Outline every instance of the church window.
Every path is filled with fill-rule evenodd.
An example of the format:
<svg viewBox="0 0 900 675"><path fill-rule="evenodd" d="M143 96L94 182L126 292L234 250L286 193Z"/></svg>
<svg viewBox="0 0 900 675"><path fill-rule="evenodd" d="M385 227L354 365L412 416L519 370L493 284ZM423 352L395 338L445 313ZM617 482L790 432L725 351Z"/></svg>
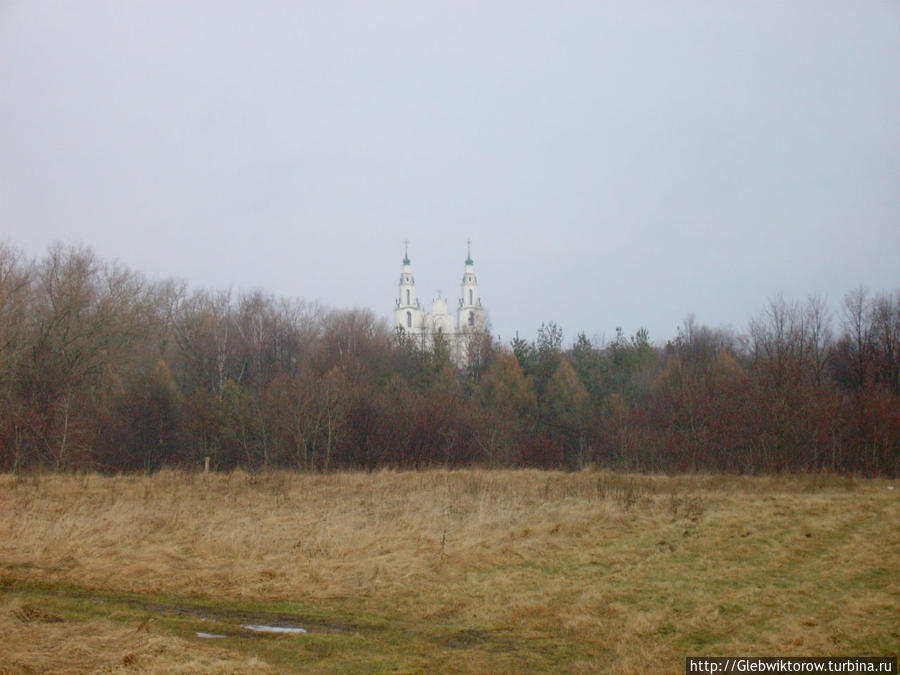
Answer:
<svg viewBox="0 0 900 675"><path fill-rule="evenodd" d="M474 312L470 311L469 314L468 318L468 322L470 326L474 326Z"/></svg>
<svg viewBox="0 0 900 675"><path fill-rule="evenodd" d="M412 319L411 312L407 310L406 315L406 319L407 327L410 328L412 327Z"/></svg>
<svg viewBox="0 0 900 675"><path fill-rule="evenodd" d="M473 303L473 290L471 289L469 289L469 304L472 305Z"/></svg>
<svg viewBox="0 0 900 675"><path fill-rule="evenodd" d="M406 304L409 305L410 303L410 289L406 289Z"/></svg>

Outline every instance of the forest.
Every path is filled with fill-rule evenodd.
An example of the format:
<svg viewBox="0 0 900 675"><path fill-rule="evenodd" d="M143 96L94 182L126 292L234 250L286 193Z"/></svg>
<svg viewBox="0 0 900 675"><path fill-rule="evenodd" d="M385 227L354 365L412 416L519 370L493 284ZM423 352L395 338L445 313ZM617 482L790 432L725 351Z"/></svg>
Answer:
<svg viewBox="0 0 900 675"><path fill-rule="evenodd" d="M152 472L165 467L200 469L208 456L213 470L287 468L306 471L447 466L578 468L588 465L641 472L721 471L735 473L828 472L896 476L900 470L900 290L878 293L852 289L833 307L819 295L799 301L775 296L750 319L745 333L705 326L689 316L665 344L653 343L645 330L600 341L581 334L567 340L550 317L534 337L500 344L487 333L472 337L466 367L452 365L446 344L424 351L368 309L336 310L259 291L235 293L188 289L184 282L150 280L140 273L99 258L89 247L57 244L35 261L10 245L0 244L0 471Z"/></svg>

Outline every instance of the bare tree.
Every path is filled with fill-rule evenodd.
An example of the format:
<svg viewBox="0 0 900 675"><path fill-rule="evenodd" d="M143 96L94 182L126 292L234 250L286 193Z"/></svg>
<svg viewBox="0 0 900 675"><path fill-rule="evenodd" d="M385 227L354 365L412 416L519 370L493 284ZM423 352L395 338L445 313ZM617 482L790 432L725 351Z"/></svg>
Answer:
<svg viewBox="0 0 900 675"><path fill-rule="evenodd" d="M849 292L845 297L843 303L843 324L848 337L849 353L856 387L863 387L866 383L872 340L872 334L867 307L867 301L868 293L862 286Z"/></svg>
<svg viewBox="0 0 900 675"><path fill-rule="evenodd" d="M874 297L871 303L871 336L877 371L877 376L880 383L896 394L900 394L900 291L896 291L893 295L881 294Z"/></svg>
<svg viewBox="0 0 900 675"><path fill-rule="evenodd" d="M811 363L813 380L816 385L822 384L827 352L831 346L833 338L831 328L831 312L824 297L820 295L810 295L807 300L805 315L809 345L807 352Z"/></svg>

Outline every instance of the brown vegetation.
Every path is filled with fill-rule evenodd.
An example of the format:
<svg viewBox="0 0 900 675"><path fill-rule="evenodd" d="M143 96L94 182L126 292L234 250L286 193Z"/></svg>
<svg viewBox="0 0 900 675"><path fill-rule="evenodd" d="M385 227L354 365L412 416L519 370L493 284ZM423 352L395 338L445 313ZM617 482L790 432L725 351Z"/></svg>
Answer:
<svg viewBox="0 0 900 675"><path fill-rule="evenodd" d="M554 323L543 325L534 341L516 338L508 347L495 344L488 335L475 336L464 368L451 365L445 345L426 352L367 311L329 311L312 304L280 300L259 291L232 297L230 293L189 292L173 281L151 283L137 273L100 261L89 249L54 246L41 261L32 262L0 244L0 471L70 470L114 472L200 466L208 456L215 470L288 468L306 470L488 466L578 469L588 463L626 471L833 472L894 476L900 471L900 293L869 296L862 289L849 293L839 311L840 332L833 336L829 306L816 296L801 304L777 298L751 322L746 336L709 328L689 319L666 345L653 345L645 331L598 343L581 334L568 349Z"/></svg>
<svg viewBox="0 0 900 675"><path fill-rule="evenodd" d="M638 672L680 672L686 655L759 654L889 654L900 640L895 614L900 601L900 502L889 482L827 475L776 477L630 475L591 470L577 472L438 470L425 472L204 474L163 471L150 476L46 475L0 477L0 661L6 668L84 672L134 658L133 669L219 670L224 660L243 672L267 667L308 672L387 670ZM290 616L310 627L308 635L262 639L241 638L225 620L229 612L242 616ZM195 636L205 625L232 636L211 646ZM25 641L38 633L47 640Z"/></svg>

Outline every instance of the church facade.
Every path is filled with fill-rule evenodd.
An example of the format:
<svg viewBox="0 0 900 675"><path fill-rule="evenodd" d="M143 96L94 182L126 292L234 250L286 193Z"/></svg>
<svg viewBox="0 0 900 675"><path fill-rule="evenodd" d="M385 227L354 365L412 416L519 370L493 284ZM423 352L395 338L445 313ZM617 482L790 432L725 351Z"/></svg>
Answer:
<svg viewBox="0 0 900 675"><path fill-rule="evenodd" d="M470 249L466 258L458 302L452 314L446 299L439 297L432 301L431 311L427 313L420 304L416 290L416 285L407 248L403 260L394 312L394 325L397 332L408 337L424 350L431 349L438 336L445 341L450 353L451 360L459 367L468 362L469 347L473 339L486 330L485 313L482 305Z"/></svg>

